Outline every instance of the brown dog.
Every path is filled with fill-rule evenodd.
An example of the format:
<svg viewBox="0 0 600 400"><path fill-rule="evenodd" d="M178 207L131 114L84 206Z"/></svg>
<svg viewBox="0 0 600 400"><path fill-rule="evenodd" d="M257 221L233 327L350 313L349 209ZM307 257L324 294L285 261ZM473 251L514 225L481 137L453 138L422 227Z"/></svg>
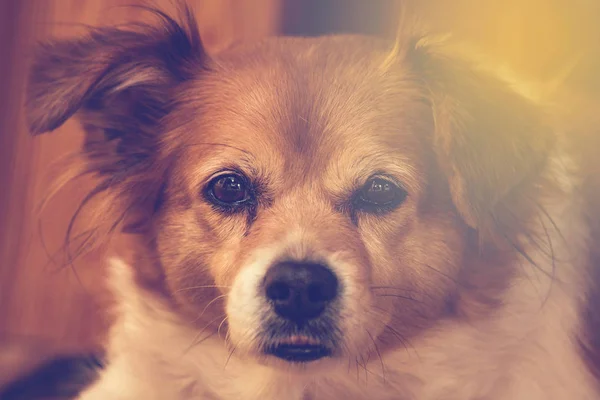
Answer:
<svg viewBox="0 0 600 400"><path fill-rule="evenodd" d="M333 399L498 400L599 399L600 391L591 369L596 347L588 328L587 299L593 298L591 243L594 226L588 216L580 154L540 103L489 71L456 54L449 44L436 42L405 27L395 44L368 37L274 38L207 56L189 11L181 24L158 12L162 25L131 30L104 28L78 39L52 42L41 48L31 75L28 108L31 130L37 134L54 130L75 115L86 131L86 171L102 178L90 197L104 197L99 233L120 227L138 238L135 261L112 260L110 281L118 301L118 318L112 330L106 368L81 399Z"/></svg>

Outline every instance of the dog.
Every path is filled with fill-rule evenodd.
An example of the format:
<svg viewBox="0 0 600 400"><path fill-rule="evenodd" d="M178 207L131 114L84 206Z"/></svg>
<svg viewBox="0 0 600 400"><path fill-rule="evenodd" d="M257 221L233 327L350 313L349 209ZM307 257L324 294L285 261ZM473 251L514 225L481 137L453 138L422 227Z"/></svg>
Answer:
<svg viewBox="0 0 600 400"><path fill-rule="evenodd" d="M109 259L109 284L117 302L104 365L77 396L81 400L130 399L237 399L550 400L599 398L600 316L593 305L600 292L600 276L594 243L598 231L596 162L582 150L591 146L593 127L566 123L542 100L453 46L403 22L396 41L345 34L312 38L279 37L231 47L211 56L205 51L192 13L185 8L178 19L154 10L161 23L124 28L97 28L80 38L52 41L41 46L32 66L27 96L28 123L33 134L50 133L75 116L85 131L83 172L97 176L98 184L85 201L101 198L94 227L102 237L119 231L132 241L130 256Z"/></svg>

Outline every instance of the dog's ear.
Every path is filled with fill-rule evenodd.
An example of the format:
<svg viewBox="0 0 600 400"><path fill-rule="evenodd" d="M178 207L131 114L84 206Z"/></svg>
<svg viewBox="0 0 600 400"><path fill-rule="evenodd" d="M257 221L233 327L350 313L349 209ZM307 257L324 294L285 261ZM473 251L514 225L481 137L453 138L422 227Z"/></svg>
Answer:
<svg viewBox="0 0 600 400"><path fill-rule="evenodd" d="M51 41L41 45L35 57L29 77L26 108L29 126L33 135L51 131L59 127L72 116L77 115L86 131L86 153L90 161L105 160L96 172L107 173L143 158L153 149L160 120L169 112L174 94L181 83L191 78L201 70L206 58L194 18L189 9L183 9L181 24L160 11L151 10L162 22L156 25L134 25L127 28L102 28L91 30L84 38Z"/></svg>
<svg viewBox="0 0 600 400"><path fill-rule="evenodd" d="M40 134L54 130L75 115L85 130L83 154L86 161L76 175L92 174L100 178L97 185L82 202L71 223L87 203L101 193L108 195L102 218L113 229L120 223L129 231L140 230L157 209L161 202L168 162L159 154L164 119L172 110L184 84L201 73L206 66L207 57L202 45L198 29L191 10L182 7L179 22L158 10L149 9L161 22L155 25L138 24L122 28L106 28L92 29L84 38L51 41L41 45L34 60L29 77L26 109L29 126L32 134ZM119 216L113 223L108 216L113 214Z"/></svg>
<svg viewBox="0 0 600 400"><path fill-rule="evenodd" d="M540 180L554 142L554 135L540 106L520 93L503 80L454 55L449 55L436 45L430 47L417 45L411 57L414 63L415 73L421 77L433 115L434 132L432 138L438 165L446 176L456 208L468 225L477 230L483 235L492 235L499 231L507 234L525 221L535 205L531 203L531 199L539 198L532 192L539 189Z"/></svg>

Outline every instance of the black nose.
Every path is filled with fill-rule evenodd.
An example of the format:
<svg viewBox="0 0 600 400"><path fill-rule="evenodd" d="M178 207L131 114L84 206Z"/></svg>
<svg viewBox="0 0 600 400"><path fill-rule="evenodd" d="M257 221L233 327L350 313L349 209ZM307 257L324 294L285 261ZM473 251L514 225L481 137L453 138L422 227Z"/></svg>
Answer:
<svg viewBox="0 0 600 400"><path fill-rule="evenodd" d="M271 267L265 277L265 288L266 296L272 303L277 314L282 317L298 323L318 317L324 310L329 302L335 299L338 291L338 280L330 269L320 264L306 263L282 262Z"/></svg>

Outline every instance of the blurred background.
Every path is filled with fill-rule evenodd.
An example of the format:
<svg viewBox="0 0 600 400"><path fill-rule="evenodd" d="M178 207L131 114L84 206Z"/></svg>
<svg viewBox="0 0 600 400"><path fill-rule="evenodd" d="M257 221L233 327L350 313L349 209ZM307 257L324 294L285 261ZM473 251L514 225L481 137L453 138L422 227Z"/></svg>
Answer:
<svg viewBox="0 0 600 400"><path fill-rule="evenodd" d="M23 85L32 45L38 40L53 36L77 35L88 25L110 24L146 18L139 9L118 7L143 2L134 0L0 0L0 385L53 354L93 349L99 346L106 331L107 320L103 311L103 255L100 250L76 261L75 269L62 267L60 252L69 218L88 188L90 181L69 186L53 199L40 217L35 210L50 186L56 160L77 150L81 142L80 131L75 123L69 122L53 135L33 139L28 135L23 116ZM538 80L552 79L577 59L578 63L569 83L572 90L599 99L600 88L596 76L600 64L600 0L417 0L416 7L424 19L437 29L449 31L479 47L484 54L499 63L508 64L522 76ZM210 52L216 52L235 41L251 41L273 34L310 35L347 32L394 36L401 0L189 0L197 15L203 39ZM153 4L169 10L173 7L171 0L154 0Z"/></svg>

